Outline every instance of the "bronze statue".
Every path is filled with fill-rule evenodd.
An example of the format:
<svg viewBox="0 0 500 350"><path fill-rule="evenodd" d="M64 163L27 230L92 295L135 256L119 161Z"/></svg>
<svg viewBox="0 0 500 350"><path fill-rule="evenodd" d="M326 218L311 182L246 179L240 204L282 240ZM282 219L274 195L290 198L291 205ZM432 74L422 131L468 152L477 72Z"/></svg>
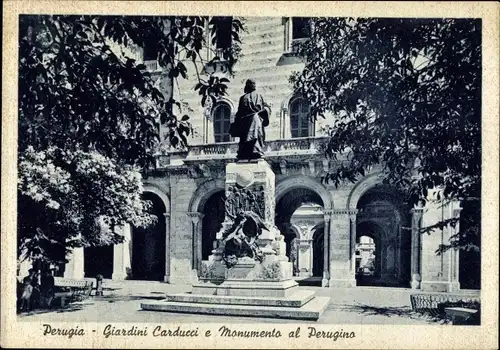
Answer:
<svg viewBox="0 0 500 350"><path fill-rule="evenodd" d="M236 264L239 258L246 257L262 262L264 256L257 243L257 240L263 229L267 230L267 227L258 215L251 211L241 211L236 217L232 226L223 233L223 238L221 246L223 249L222 257L225 262L227 267L230 268Z"/></svg>
<svg viewBox="0 0 500 350"><path fill-rule="evenodd" d="M237 160L253 160L262 158L264 155L265 127L269 126L269 118L271 111L269 105L264 102L262 95L256 92L256 85L254 80L248 79L244 89L244 95L240 98L237 112L234 121L231 125L230 133L232 137L239 137L239 147L237 155Z"/></svg>

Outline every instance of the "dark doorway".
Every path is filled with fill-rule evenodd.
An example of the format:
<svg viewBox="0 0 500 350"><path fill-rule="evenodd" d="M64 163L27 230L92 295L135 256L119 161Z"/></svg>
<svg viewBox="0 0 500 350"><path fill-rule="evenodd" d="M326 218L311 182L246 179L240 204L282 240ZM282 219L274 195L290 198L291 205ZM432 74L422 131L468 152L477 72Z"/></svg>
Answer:
<svg viewBox="0 0 500 350"><path fill-rule="evenodd" d="M146 228L135 227L132 231L132 279L139 280L150 280L163 281L165 273L166 250L165 243L165 218L164 220L165 207L162 200L156 195L147 191L142 196L144 200L149 200L152 204L150 212L157 217L157 222Z"/></svg>
<svg viewBox="0 0 500 350"><path fill-rule="evenodd" d="M202 223L202 260L208 260L208 257L212 254L213 244L216 239L216 234L220 229L225 217L225 195L224 191L220 191L213 194L205 203L203 213L204 215Z"/></svg>
<svg viewBox="0 0 500 350"><path fill-rule="evenodd" d="M88 247L84 249L84 265L85 277L95 278L99 274L106 278L112 279L113 267L113 245L105 245L107 246L92 247Z"/></svg>
<svg viewBox="0 0 500 350"><path fill-rule="evenodd" d="M314 231L313 237L313 264L312 268L314 277L323 277L324 261L324 228L319 228Z"/></svg>

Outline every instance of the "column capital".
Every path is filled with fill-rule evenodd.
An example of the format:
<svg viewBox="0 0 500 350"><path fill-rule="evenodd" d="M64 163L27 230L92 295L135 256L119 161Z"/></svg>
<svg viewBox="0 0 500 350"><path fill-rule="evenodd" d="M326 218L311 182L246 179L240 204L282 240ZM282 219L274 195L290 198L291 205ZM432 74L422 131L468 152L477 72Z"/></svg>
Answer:
<svg viewBox="0 0 500 350"><path fill-rule="evenodd" d="M356 222L356 220L357 214L349 214L349 219L350 219L352 224L355 224Z"/></svg>
<svg viewBox="0 0 500 350"><path fill-rule="evenodd" d="M163 213L164 217L167 219L169 219L171 217L171 213L169 212L167 213Z"/></svg>
<svg viewBox="0 0 500 350"><path fill-rule="evenodd" d="M191 219L192 223L197 224L203 219L204 215L204 214L197 212L186 212L187 216Z"/></svg>

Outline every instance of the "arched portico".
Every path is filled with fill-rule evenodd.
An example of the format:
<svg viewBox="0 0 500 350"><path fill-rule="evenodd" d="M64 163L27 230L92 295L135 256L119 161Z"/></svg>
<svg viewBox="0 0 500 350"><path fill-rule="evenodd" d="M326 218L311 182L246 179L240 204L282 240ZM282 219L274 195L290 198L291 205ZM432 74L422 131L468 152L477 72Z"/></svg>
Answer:
<svg viewBox="0 0 500 350"><path fill-rule="evenodd" d="M225 196L225 183L224 179L211 179L201 184L194 193L190 201L187 214L192 223L192 245L193 249L192 258L192 267L194 275L200 277L202 260L208 258L211 252L211 247L215 239L215 235L224 219L225 211L223 203Z"/></svg>
<svg viewBox="0 0 500 350"><path fill-rule="evenodd" d="M307 176L301 175L297 175L288 177L278 182L275 189L276 203L280 201L284 195L292 190L299 188L307 189L317 194L321 199L323 208L326 210L329 210L333 208L333 200L331 195L327 188L317 180Z"/></svg>
<svg viewBox="0 0 500 350"><path fill-rule="evenodd" d="M166 191L156 184L145 182L143 185L143 198L147 200L152 200L153 204L153 214L157 216L157 222L151 226L145 229L141 228L136 228L126 225L122 228L122 234L126 240L121 244L113 245L113 271L112 278L117 280L124 279L138 279L161 280L169 283L170 272L170 199Z"/></svg>
<svg viewBox="0 0 500 350"><path fill-rule="evenodd" d="M410 231L401 229L409 222L408 210L403 200L403 196L390 186L382 184L380 174L375 174L370 176L354 188L349 197L348 205L355 205L357 210L355 236L351 237L356 243L356 250L360 255L367 247L361 247L359 240L363 235L372 238L375 249L375 275L362 281L362 284L389 286L409 286L410 276L410 258L411 242ZM359 263L360 256L356 254L356 259ZM358 272L358 282L360 277Z"/></svg>

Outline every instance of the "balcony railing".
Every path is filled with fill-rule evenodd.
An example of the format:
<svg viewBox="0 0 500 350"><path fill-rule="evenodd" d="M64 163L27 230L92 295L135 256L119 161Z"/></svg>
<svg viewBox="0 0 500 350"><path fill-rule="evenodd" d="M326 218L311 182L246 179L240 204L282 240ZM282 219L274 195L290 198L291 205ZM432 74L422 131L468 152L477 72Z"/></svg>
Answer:
<svg viewBox="0 0 500 350"><path fill-rule="evenodd" d="M189 146L186 151L168 151L161 155L158 155L158 167L169 166L176 166L181 165L185 162L192 162L210 160L235 160L239 144L236 142L226 142L223 143L196 145ZM322 145L330 138L325 136L323 137L313 137L273 140L266 141L266 149L265 153L266 158L273 158L287 156L311 156L317 154L323 147Z"/></svg>
<svg viewBox="0 0 500 350"><path fill-rule="evenodd" d="M161 67L158 62L157 60L147 60L143 62L146 67L146 70L152 73L158 72L161 71Z"/></svg>

